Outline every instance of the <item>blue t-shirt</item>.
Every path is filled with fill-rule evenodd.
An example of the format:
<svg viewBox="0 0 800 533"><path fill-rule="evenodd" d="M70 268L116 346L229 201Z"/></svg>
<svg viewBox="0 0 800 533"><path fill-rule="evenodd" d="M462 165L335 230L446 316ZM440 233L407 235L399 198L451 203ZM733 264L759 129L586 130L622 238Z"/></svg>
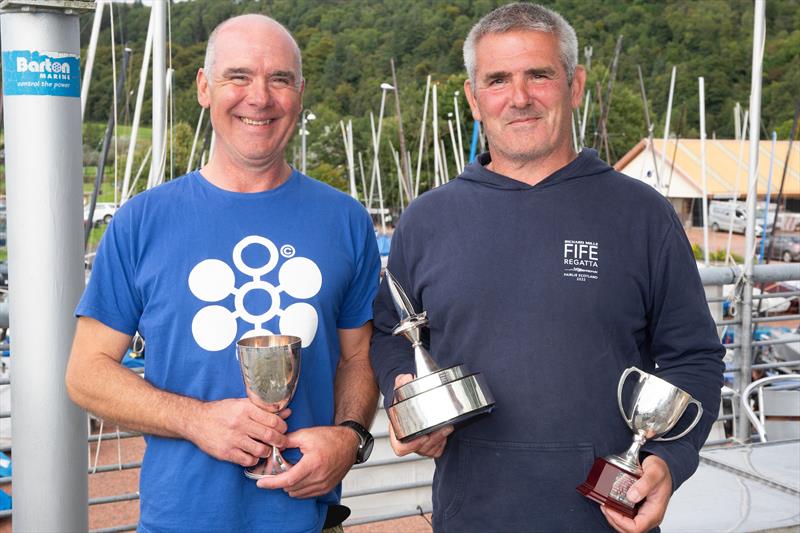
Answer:
<svg viewBox="0 0 800 533"><path fill-rule="evenodd" d="M75 314L95 318L113 329L131 335L138 330L146 340L146 379L160 389L207 401L246 396L236 356L235 342L246 334L293 334L302 338L301 372L288 421L289 430L332 424L334 412L333 382L340 353L337 328L357 328L372 319L372 304L379 277L379 257L370 217L354 199L294 170L287 182L272 190L256 193L234 193L213 186L198 171L134 197L116 214L99 247L91 278ZM293 499L281 490L265 491L244 476L242 466L213 459L189 441L149 436L140 478L141 509L139 531L222 531L307 532L321 530L328 503L338 501L340 488L318 499ZM283 455L293 463L300 459L298 450L286 450Z"/></svg>

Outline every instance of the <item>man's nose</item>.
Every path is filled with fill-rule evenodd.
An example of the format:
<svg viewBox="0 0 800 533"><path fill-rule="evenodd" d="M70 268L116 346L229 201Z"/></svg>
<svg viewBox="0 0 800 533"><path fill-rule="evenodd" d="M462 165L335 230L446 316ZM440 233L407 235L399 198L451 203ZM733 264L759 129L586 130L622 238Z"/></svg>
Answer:
<svg viewBox="0 0 800 533"><path fill-rule="evenodd" d="M531 101L531 91L526 79L522 78L519 78L512 80L511 84L512 96L511 94L512 103L515 107L522 108L527 107Z"/></svg>
<svg viewBox="0 0 800 533"><path fill-rule="evenodd" d="M248 93L247 103L257 107L266 107L270 102L272 98L268 80L257 80L251 84Z"/></svg>

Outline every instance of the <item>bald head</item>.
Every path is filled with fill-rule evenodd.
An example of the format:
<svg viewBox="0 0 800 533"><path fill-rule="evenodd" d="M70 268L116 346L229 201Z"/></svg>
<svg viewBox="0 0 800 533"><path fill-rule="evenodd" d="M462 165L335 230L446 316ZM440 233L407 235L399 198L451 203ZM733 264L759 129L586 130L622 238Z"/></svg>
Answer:
<svg viewBox="0 0 800 533"><path fill-rule="evenodd" d="M302 78L302 61L299 46L289 31L277 21L265 15L259 14L247 14L230 18L222 22L213 30L208 39L203 70L210 84L212 80L212 70L214 66L217 40L220 36L230 32L241 38L254 34L252 30L269 30L275 37L286 39L291 45L295 52L298 84Z"/></svg>

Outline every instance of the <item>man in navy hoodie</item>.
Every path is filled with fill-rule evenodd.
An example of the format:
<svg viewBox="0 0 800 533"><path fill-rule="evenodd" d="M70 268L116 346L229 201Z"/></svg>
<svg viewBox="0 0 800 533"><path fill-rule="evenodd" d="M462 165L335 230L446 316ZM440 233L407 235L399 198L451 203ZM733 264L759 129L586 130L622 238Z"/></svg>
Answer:
<svg viewBox="0 0 800 533"><path fill-rule="evenodd" d="M697 469L699 451L718 413L723 351L711 319L689 243L672 207L659 193L644 184L617 173L591 150L573 151L570 112L581 103L586 75L577 62L577 39L571 26L558 14L535 4L510 4L488 14L470 31L463 48L469 78L464 87L474 118L482 122L490 147L454 181L424 194L406 210L394 234L388 268L405 289L416 309L428 311L430 351L441 368L460 363L483 373L496 400L495 412L405 443L392 442L397 454L418 453L437 458L433 489L435 531L593 531L613 529L627 533L647 531L659 526L672 493ZM627 492L628 499L642 504L635 520L595 504L576 491L597 457L625 451L633 437L617 409L616 386L622 371L631 365L655 374L690 393L704 405L701 422L684 438L671 442L648 442L641 456L644 474ZM408 341L390 334L399 320L384 282L376 299L372 362L388 406L395 387L410 380L414 362Z"/></svg>

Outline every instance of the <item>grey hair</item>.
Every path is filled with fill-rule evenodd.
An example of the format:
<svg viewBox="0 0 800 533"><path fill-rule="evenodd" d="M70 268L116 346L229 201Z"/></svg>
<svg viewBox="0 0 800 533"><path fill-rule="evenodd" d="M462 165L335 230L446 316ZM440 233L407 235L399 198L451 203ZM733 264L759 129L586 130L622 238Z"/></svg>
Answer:
<svg viewBox="0 0 800 533"><path fill-rule="evenodd" d="M464 62L471 84L475 89L476 75L476 54L475 49L479 40L487 34L502 33L518 30L527 30L551 33L557 38L559 49L559 55L566 72L568 84L571 84L578 60L578 43L575 31L572 27L559 13L538 4L520 2L502 6L492 11L479 20L471 29L463 45L463 52Z"/></svg>
<svg viewBox="0 0 800 533"><path fill-rule="evenodd" d="M295 52L297 60L298 79L297 82L300 83L302 79L302 58L299 46L291 33L284 26L274 19L268 16L261 14L244 14L227 19L216 26L209 36L207 43L203 68L207 81L211 84L211 74L215 59L216 45L216 39L220 31L227 25L232 22L245 18L258 18L273 23L282 29L292 42Z"/></svg>

